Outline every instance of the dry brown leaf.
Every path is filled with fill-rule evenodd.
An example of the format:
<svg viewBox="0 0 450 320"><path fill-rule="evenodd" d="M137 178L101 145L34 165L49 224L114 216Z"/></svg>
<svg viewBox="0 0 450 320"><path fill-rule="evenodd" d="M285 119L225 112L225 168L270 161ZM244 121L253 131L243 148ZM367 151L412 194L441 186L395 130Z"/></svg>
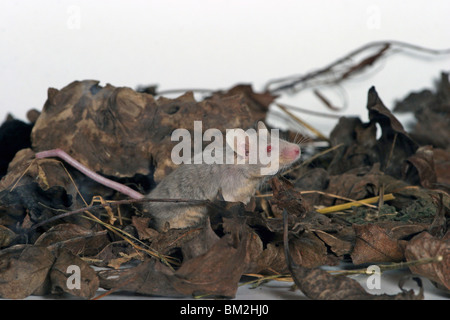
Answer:
<svg viewBox="0 0 450 320"><path fill-rule="evenodd" d="M432 189L436 187L437 177L435 170L433 154L433 148L430 146L424 146L417 149L416 153L406 159L403 169L404 180L406 180L413 184L419 184L426 188Z"/></svg>
<svg viewBox="0 0 450 320"><path fill-rule="evenodd" d="M125 87L115 87L109 84L101 88L98 80L74 81L61 90L51 89L41 114L35 124L31 135L33 148L36 152L59 148L63 149L75 159L94 171L119 178L130 177L140 174L145 176L153 174L154 179L158 182L176 166L169 158L174 144L171 140L171 134L174 129L185 128L192 132L195 120L202 120L204 128L216 128L223 131L228 128L250 128L255 122L248 105L268 106L268 100L256 102L255 97L260 97L245 87L235 89L230 93L215 93L209 98L198 103L190 91L175 99L161 97L157 100L150 94L140 93ZM263 108L259 108L259 117L266 112Z"/></svg>
<svg viewBox="0 0 450 320"><path fill-rule="evenodd" d="M109 242L106 231L101 231L97 232L75 224L63 223L53 227L44 233L36 240L35 245L45 246L52 250L62 247L77 255L90 256L95 255L101 251Z"/></svg>
<svg viewBox="0 0 450 320"><path fill-rule="evenodd" d="M320 230L316 230L315 232L314 230L315 235L321 239L329 248L336 256L342 256L345 254L349 254L353 248L353 244L349 241L343 240L334 235L328 233Z"/></svg>
<svg viewBox="0 0 450 320"><path fill-rule="evenodd" d="M227 234L215 242L206 252L195 257L184 261L178 270L174 271L154 260L147 260L136 267L125 270L112 272L104 271L100 272L101 286L105 288L119 288L123 290L150 295L175 296L195 296L199 295L216 296L231 298L235 296L240 278L245 270L251 238L244 229L238 234ZM112 276L116 276L113 280Z"/></svg>
<svg viewBox="0 0 450 320"><path fill-rule="evenodd" d="M275 212L281 213L284 208L291 214L297 216L301 218L305 216L306 212L310 210L310 204L306 203L299 191L296 191L291 183L285 179L272 178L270 181L271 186L273 190L273 197L270 202L272 205Z"/></svg>
<svg viewBox="0 0 450 320"><path fill-rule="evenodd" d="M13 231L8 228L4 226L0 225L0 248L3 248L9 246L16 237L17 236Z"/></svg>
<svg viewBox="0 0 450 320"><path fill-rule="evenodd" d="M132 218L132 224L136 229L138 236L140 240L152 240L156 237L158 233L157 231L153 229L148 227L149 225L150 218L146 217L142 217L134 216Z"/></svg>
<svg viewBox="0 0 450 320"><path fill-rule="evenodd" d="M368 224L366 225L353 225L356 236L356 243L351 254L352 260L354 264L385 262L398 262L404 259L403 253L398 243L397 239L393 239L388 233L387 230L375 224Z"/></svg>
<svg viewBox="0 0 450 320"><path fill-rule="evenodd" d="M102 267L106 267L112 263L114 264L116 259L123 255L130 256L136 253L136 249L132 245L126 241L115 241L117 242L112 242L108 244L105 248L96 255L91 258L93 262L96 266ZM143 253L138 259L143 259L144 255Z"/></svg>
<svg viewBox="0 0 450 320"><path fill-rule="evenodd" d="M330 140L333 146L343 143L345 146L336 151L333 159L328 168L328 172L333 175L341 174L355 168L367 166L372 166L376 163L380 163L380 167L383 172L396 178L401 178L402 174L401 169L404 160L415 153L418 146L410 137L401 124L380 99L374 87L371 87L368 93L367 107L370 121L369 123L364 123L358 118L348 118L344 117L340 118L339 122L330 134ZM377 140L376 133L376 124L380 125L382 132L381 137Z"/></svg>
<svg viewBox="0 0 450 320"><path fill-rule="evenodd" d="M442 261L432 263L410 266L410 268L413 273L421 275L437 283L448 290L450 290L450 237L439 239L432 236L427 232L422 232L409 241L405 249L405 256L407 261L431 258L442 257Z"/></svg>
<svg viewBox="0 0 450 320"><path fill-rule="evenodd" d="M99 280L94 270L84 261L66 249L58 249L56 260L50 271L49 275L51 283L51 292L54 294L60 294L64 292L77 297L88 299L93 297L97 291L99 286ZM68 284L72 283L72 277L79 277L80 288L72 287ZM79 269L79 273L68 268L74 266ZM75 285L77 280L73 280Z"/></svg>
<svg viewBox="0 0 450 320"><path fill-rule="evenodd" d="M49 270L51 269L55 259L51 252L47 248L39 246L23 245L17 245L10 248L0 251L0 297L12 299L22 299L27 297L35 292L42 292L42 288L45 284Z"/></svg>
<svg viewBox="0 0 450 320"><path fill-rule="evenodd" d="M401 288L402 292L396 295L389 295L385 294L379 295L370 295L356 280L343 276L334 276L325 271L318 268L309 268L296 264L293 260L290 254L290 248L288 234L287 214L285 210L284 217L284 242L286 262L288 266L289 270L298 289L310 299L319 300L386 300L423 299L423 288L420 284L420 291L418 295L415 295L413 290L406 291Z"/></svg>

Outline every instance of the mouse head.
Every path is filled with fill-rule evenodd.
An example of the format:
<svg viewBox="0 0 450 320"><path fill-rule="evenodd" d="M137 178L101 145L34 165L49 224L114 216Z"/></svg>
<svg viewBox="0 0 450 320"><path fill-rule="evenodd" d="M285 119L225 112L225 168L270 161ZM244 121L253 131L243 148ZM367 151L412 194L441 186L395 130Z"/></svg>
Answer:
<svg viewBox="0 0 450 320"><path fill-rule="evenodd" d="M279 138L279 129L272 129L270 134L264 123L259 121L257 127L257 133L253 128L246 131L242 129L227 130L226 138L227 146L227 150L232 150L237 164L245 164L250 166L260 176L276 174L280 168L288 167L300 158L301 151L299 146Z"/></svg>

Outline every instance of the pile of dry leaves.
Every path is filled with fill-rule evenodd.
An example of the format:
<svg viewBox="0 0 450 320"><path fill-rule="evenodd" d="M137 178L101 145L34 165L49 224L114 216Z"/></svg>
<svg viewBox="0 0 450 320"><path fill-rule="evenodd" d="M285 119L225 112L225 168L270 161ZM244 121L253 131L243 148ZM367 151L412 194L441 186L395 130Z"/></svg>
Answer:
<svg viewBox="0 0 450 320"><path fill-rule="evenodd" d="M436 92L414 93L395 107L399 110L414 112L419 122L409 134L381 100L374 88L369 89L367 107L370 121L366 124L358 118L341 118L329 137L329 146L294 168L270 180L248 206L216 200L210 204L210 217L204 225L188 229L173 229L161 233L148 227L149 219L141 215L141 200L134 201L91 180L59 159L35 159L35 152L60 148L94 171L146 194L174 168L169 155L174 144L170 139L173 130L179 128L193 129L194 120L203 120L203 128L250 128L256 121L265 119L270 105L277 97L267 93L255 93L250 86L240 85L225 92L215 92L200 102L189 92L173 100L110 85L102 87L95 81L75 81L61 90L49 89L48 98L41 113L30 113L30 125L14 120L5 121L0 130L3 170L0 188L0 297L11 298L64 293L84 298L94 298L99 287L109 290L170 297L197 296L233 298L244 275L262 277L268 276L291 277L302 292L311 299L416 299L424 297L422 292L402 291L397 295L370 295L355 281L344 276L331 275L318 267L352 261L354 265L408 261L411 271L432 280L435 285L446 290L450 289L449 189L450 185L450 89L447 75L443 74ZM74 265L80 268L81 285L79 289L68 286ZM338 205L355 201L344 209ZM383 131L377 140L377 127ZM375 202L363 202L375 196Z"/></svg>

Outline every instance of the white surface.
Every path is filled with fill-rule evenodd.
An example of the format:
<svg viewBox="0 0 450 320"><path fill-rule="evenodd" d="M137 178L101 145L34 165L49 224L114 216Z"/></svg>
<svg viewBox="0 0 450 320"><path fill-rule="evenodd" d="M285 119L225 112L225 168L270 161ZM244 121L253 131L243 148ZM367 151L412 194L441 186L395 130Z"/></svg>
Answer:
<svg viewBox="0 0 450 320"><path fill-rule="evenodd" d="M244 285L239 287L234 301L243 300L307 300L304 294L298 290L292 290L293 282L282 282L273 280L254 288L250 285ZM411 273L406 269L386 271L381 274L381 283L379 289L367 289L367 282L368 276L362 274L351 276L353 279L357 280L366 291L374 295L386 294L393 295L401 293L401 290L398 285L401 278L411 276ZM425 300L450 300L450 293L437 288L426 278L420 277L423 283ZM157 297L138 295L131 293L116 292L102 297L101 300L166 300L171 299L166 297ZM412 280L407 280L402 288L405 290L414 290L415 295L419 294L419 289L416 283ZM26 300L61 299L57 297L51 297L29 296ZM177 298L177 300L193 300L192 296L183 298ZM97 296L105 293L105 290L101 289L97 292ZM66 294L65 298L70 299L74 298ZM338 268L328 268L332 270Z"/></svg>
<svg viewBox="0 0 450 320"><path fill-rule="evenodd" d="M446 0L413 0L406 3L400 0L323 1L255 0L155 0L151 1L137 0L39 0L1 0L0 5L0 121L10 112L17 118L23 119L30 108L42 109L49 87L62 88L74 80L95 79L117 86L135 87L142 84L159 84L160 89L197 88L224 89L243 82L252 84L256 90L261 90L268 80L295 74L303 74L322 67L370 41L394 39L436 49L450 48L450 2ZM344 114L361 114L364 120L367 91L374 84L387 106L391 107L394 100L402 98L412 90L430 87L441 70L450 70L450 57L430 61L403 55L394 55L377 66L374 71L345 83L349 106ZM289 97L281 97L280 101L319 111L327 111L323 105L309 93ZM326 133L335 125L331 120L301 115ZM338 89L323 92L336 104L340 105L341 93Z"/></svg>

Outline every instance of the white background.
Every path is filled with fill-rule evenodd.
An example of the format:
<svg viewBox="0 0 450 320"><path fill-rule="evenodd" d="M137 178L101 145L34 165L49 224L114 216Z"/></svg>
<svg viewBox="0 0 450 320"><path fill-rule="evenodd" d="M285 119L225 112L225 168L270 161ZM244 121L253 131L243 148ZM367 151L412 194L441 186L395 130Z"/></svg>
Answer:
<svg viewBox="0 0 450 320"><path fill-rule="evenodd" d="M49 87L60 89L75 80L94 79L114 85L135 88L139 85L158 84L160 89L197 88L226 89L238 83L251 83L255 90L262 90L268 80L295 74L302 74L321 68L358 47L375 40L397 40L435 49L450 49L450 0L425 0L350 1L322 0L318 1L258 0L155 0L151 1L131 0L1 0L0 8L0 122L10 111L16 118L23 119L30 108L42 109ZM342 87L325 93L337 105L342 105L342 91L347 96L348 107L342 114L359 114L364 120L367 91L373 84L388 108L392 108L395 99L401 99L410 91L432 86L441 71L450 69L450 56L429 60L409 55L397 54L384 60L368 73L344 83ZM327 111L322 103L307 93L290 96L283 96L278 101L318 111ZM326 133L334 126L333 120L302 115L306 120Z"/></svg>
<svg viewBox="0 0 450 320"><path fill-rule="evenodd" d="M75 80L94 79L114 85L135 88L139 85L158 84L160 89L195 88L226 89L238 83L251 83L255 90L261 90L269 80L294 74L303 74L325 66L356 48L375 40L397 40L435 49L450 49L450 0L425 0L348 1L324 0L319 1L205 0L163 0L159 1L117 0L0 0L0 122L11 112L18 119L25 119L26 112L32 108L41 109L45 102L48 87L60 89ZM348 108L340 114L358 114L366 120L365 103L369 87L374 85L387 107L392 108L395 100L404 98L410 91L433 86L441 71L450 71L450 56L432 60L422 59L415 56L397 54L381 62L371 72L344 83L342 87L348 99ZM283 97L279 100L304 108L327 112L323 105L306 93ZM326 133L335 125L332 120L301 115ZM333 100L340 98L341 91L327 92ZM257 290L247 293L256 297L276 297L256 295Z"/></svg>

